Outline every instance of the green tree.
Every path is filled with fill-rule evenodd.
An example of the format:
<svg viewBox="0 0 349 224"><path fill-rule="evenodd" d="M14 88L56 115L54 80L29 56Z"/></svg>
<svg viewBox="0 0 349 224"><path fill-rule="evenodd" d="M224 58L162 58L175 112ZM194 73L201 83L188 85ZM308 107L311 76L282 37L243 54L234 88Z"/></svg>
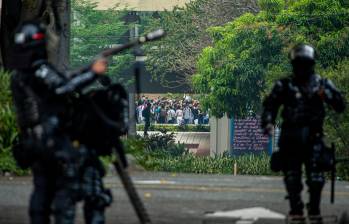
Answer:
<svg viewBox="0 0 349 224"><path fill-rule="evenodd" d="M97 10L97 3L90 0L72 0L72 9L73 17L71 28L71 64L73 68L77 68L87 64L99 53L103 50L124 42L128 40L128 35L129 25L125 24L122 17L126 15L125 11L116 10L116 6L106 10ZM131 66L134 59L132 55L128 52L114 56L111 58L108 72L114 80L121 81L125 76L125 71Z"/></svg>
<svg viewBox="0 0 349 224"><path fill-rule="evenodd" d="M241 15L246 12L257 12L258 8L255 0L247 0L238 2L234 0L198 0L192 1L182 8L177 7L172 11L167 11L158 13L156 18L144 18L141 23L145 25L145 30L149 31L161 27L167 32L167 36L160 41L148 46L146 49L147 58L146 63L147 69L153 76L153 78L160 80L162 84L169 87L180 86L184 84L190 84L191 80L191 76L196 72L196 62L202 49L212 44L212 39L206 31L208 27L222 25ZM165 79L165 74L170 73L177 73L177 80L173 81L169 81Z"/></svg>
<svg viewBox="0 0 349 224"><path fill-rule="evenodd" d="M326 120L326 127L325 129L329 138L337 143L339 150L343 150L343 153L349 156L349 143L347 135L349 132L349 114L347 109L345 113L339 116L332 112L328 112L330 113ZM337 65L321 71L322 75L332 80L336 85L338 89L342 90L345 94L346 98L346 102L349 102L349 74L348 76L349 70L349 58L346 58L338 63Z"/></svg>
<svg viewBox="0 0 349 224"><path fill-rule="evenodd" d="M300 42L308 43L314 45L320 53L318 71L335 68L337 64L346 59L349 53L348 49L349 33L348 27L349 21L349 14L348 7L339 1L331 0L319 0L315 1L307 0L283 2L278 0L261 0L260 5L262 11L255 15L251 14L246 14L233 21L221 27L214 27L207 30L213 39L213 47L207 47L202 51L197 64L197 72L193 79L193 85L198 93L204 94L202 101L205 107L211 109L212 115L220 117L225 113L236 116L244 116L249 110L260 111L262 98L274 81L282 76L289 74L290 68L287 55L291 47ZM342 87L347 90L349 86Z"/></svg>

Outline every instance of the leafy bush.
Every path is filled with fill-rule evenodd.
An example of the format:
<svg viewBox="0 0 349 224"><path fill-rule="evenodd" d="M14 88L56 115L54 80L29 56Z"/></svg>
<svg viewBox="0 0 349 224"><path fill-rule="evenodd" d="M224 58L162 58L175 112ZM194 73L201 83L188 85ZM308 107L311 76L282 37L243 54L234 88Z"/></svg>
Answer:
<svg viewBox="0 0 349 224"><path fill-rule="evenodd" d="M175 137L174 133L166 134L168 132L164 131L159 133L149 136L144 137L138 136L131 138L124 139L123 142L126 152L127 153L131 154L140 160L144 160L144 157L151 156L149 157L156 156L162 157L165 156L171 156L173 157L180 156L186 153L187 151L184 144L175 144Z"/></svg>
<svg viewBox="0 0 349 224"><path fill-rule="evenodd" d="M187 151L184 145L185 144L176 144L175 141L175 135L173 132L169 134L168 135L166 131L161 131L163 132L159 133L149 136L143 137L145 149L144 147L144 149L146 153L154 153L160 155L166 155L170 156L175 157L183 155Z"/></svg>
<svg viewBox="0 0 349 224"><path fill-rule="evenodd" d="M154 136L153 138L145 138L138 136L135 138L129 138L124 140L124 143L127 153L131 153L136 159L139 165L149 171L178 172L204 174L232 174L233 172L235 162L237 166L237 173L240 175L280 175L280 173L271 172L269 164L270 160L269 155L265 154L256 155L250 154L232 157L228 154L212 157L198 157L188 152L183 145L173 143L172 134L166 134L162 133ZM349 180L349 169L347 164L338 164L337 169L337 177L342 180Z"/></svg>
<svg viewBox="0 0 349 224"><path fill-rule="evenodd" d="M10 81L10 75L4 71L0 70L0 106L1 104L0 111L0 172L8 172L20 175L27 173L27 171L24 171L18 168L15 161L12 156L12 152L11 150L14 143L17 139L18 135L14 110L12 105L11 92L9 87Z"/></svg>
<svg viewBox="0 0 349 224"><path fill-rule="evenodd" d="M4 104L0 109L0 150L6 148L11 148L15 141L16 141L18 134L16 126L16 121L13 109L10 104Z"/></svg>
<svg viewBox="0 0 349 224"><path fill-rule="evenodd" d="M260 9L269 13L279 13L283 8L284 10L285 5L285 1L283 0L259 0L258 3L258 4L260 7Z"/></svg>
<svg viewBox="0 0 349 224"><path fill-rule="evenodd" d="M78 68L83 66L90 62L97 55L108 46L125 42L125 38L124 34L128 31L129 27L125 23L122 18L127 15L125 10L115 10L116 5L111 5L111 7L105 10L97 10L98 2L93 0L71 0L72 14L70 42L70 60L72 68ZM124 73L132 67L133 55L127 50L126 52L112 57L112 60L109 60L108 73L113 80L114 81L120 81L125 84L127 84L131 81L125 79Z"/></svg>
<svg viewBox="0 0 349 224"><path fill-rule="evenodd" d="M0 69L0 101L0 105L3 105L8 103L11 102L11 92L9 87L10 79L10 75L6 72Z"/></svg>
<svg viewBox="0 0 349 224"><path fill-rule="evenodd" d="M139 162L145 169L153 171L179 172L203 174L233 174L234 164L235 162L237 165L237 171L239 175L279 175L271 171L269 167L269 156L265 154L261 155L252 155L254 154L240 156L236 157L230 157L225 155L221 156L209 157L198 157L190 153L186 153L180 156L173 156L162 154L162 155L151 153L141 159Z"/></svg>
<svg viewBox="0 0 349 224"><path fill-rule="evenodd" d="M324 69L335 69L343 60L347 60L349 53L348 34L349 8L337 0L323 0L319 1L303 0L294 1L272 0L258 0L261 11L255 14L247 13L222 26L212 27L207 29L213 40L211 44L206 47L198 57L196 69L192 85L197 93L202 94L200 103L205 109L209 109L212 115L222 117L225 113L229 116L246 116L249 110L254 110L257 114L261 111L263 96L271 87L274 80L292 72L287 53L296 43L306 43L314 45L319 53L316 71L321 74ZM342 90L347 92L348 82L344 83ZM347 71L344 76L349 77Z"/></svg>
<svg viewBox="0 0 349 224"><path fill-rule="evenodd" d="M210 126L208 125L195 125L191 124L187 125L181 125L163 124L153 124L149 126L149 131L158 131L177 132L209 132L210 130ZM137 124L137 131L143 131L144 129L144 124Z"/></svg>
<svg viewBox="0 0 349 224"><path fill-rule="evenodd" d="M143 166L146 170L153 171L180 172L208 174L229 174L233 173L234 162L236 163L238 168L238 174L245 175L276 175L269 168L269 156L265 154L259 155L247 155L231 157L227 154L221 156L209 157L198 157L190 153L185 148L183 144L176 144L174 141L174 134L163 132L152 136L143 138L143 137L138 136L134 138L125 139L124 144L127 153L131 153L138 161L139 165Z"/></svg>
<svg viewBox="0 0 349 224"><path fill-rule="evenodd" d="M0 151L0 173L3 173L8 172L15 175L27 175L29 172L29 170L24 170L20 168L16 165L16 161L14 159L12 155L12 148L2 148Z"/></svg>
<svg viewBox="0 0 349 224"><path fill-rule="evenodd" d="M340 180L344 180L348 181L349 179L349 166L348 161L345 165L345 163L341 163L337 165L337 171L336 175Z"/></svg>

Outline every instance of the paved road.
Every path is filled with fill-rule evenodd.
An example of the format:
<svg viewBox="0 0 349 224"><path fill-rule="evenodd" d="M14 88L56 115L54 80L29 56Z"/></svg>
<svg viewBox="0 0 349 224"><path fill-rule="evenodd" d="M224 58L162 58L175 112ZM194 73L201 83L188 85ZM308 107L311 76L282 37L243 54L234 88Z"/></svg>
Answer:
<svg viewBox="0 0 349 224"><path fill-rule="evenodd" d="M284 200L285 192L282 183L282 179L278 177L262 177L218 175L204 175L182 174L140 172L131 174L140 194L144 201L154 223L161 224L170 223L198 224L202 222L206 213L221 210L229 210L246 208L260 206L278 212L286 214L288 209L287 201ZM28 223L26 214L29 196L31 189L31 177L18 177L11 180L4 177L0 179L0 224L23 224ZM107 223L117 223L128 224L139 223L118 178L110 176L105 179L106 185L112 188L115 200L114 204L107 212ZM323 214L339 214L349 208L349 182L337 182L337 187L336 202L334 206L329 203L329 183L324 190L323 210ZM77 220L77 223L81 223L81 209L79 204Z"/></svg>

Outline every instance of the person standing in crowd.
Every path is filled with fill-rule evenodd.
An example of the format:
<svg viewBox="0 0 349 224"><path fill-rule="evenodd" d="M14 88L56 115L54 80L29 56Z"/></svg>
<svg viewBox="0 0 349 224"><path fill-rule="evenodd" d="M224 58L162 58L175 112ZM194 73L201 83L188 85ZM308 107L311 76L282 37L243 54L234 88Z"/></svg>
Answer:
<svg viewBox="0 0 349 224"><path fill-rule="evenodd" d="M188 104L187 103L183 111L184 124L185 122L185 124L189 124L190 122L191 117L192 119L192 112Z"/></svg>
<svg viewBox="0 0 349 224"><path fill-rule="evenodd" d="M345 108L345 103L342 96L331 81L321 77L315 73L315 61L316 55L315 50L311 45L302 44L294 47L291 51L289 56L293 70L293 74L289 77L277 81L272 90L263 103L264 109L262 116L262 127L265 133L271 135L279 109L282 105L282 111L281 115L283 120L279 142L279 161L275 164L281 164L277 169L283 171L284 177L284 181L288 195L290 207L289 215L305 224L304 211L303 213L304 205L301 196L303 187L302 180L303 164L305 169L309 195L309 201L306 207L310 219L310 223L320 224L322 221L320 209L321 195L325 182L324 169L322 165L325 159L323 155L326 149L323 140L324 136L323 131L323 124L325 116L325 104L328 104L331 108L337 112L343 112Z"/></svg>
<svg viewBox="0 0 349 224"><path fill-rule="evenodd" d="M159 105L159 101L158 100L154 106L154 110L155 120L156 123L159 123L160 118L160 114L161 108Z"/></svg>
<svg viewBox="0 0 349 224"><path fill-rule="evenodd" d="M165 108L164 104L161 105L160 114L159 123L162 124L166 123L167 112Z"/></svg>
<svg viewBox="0 0 349 224"><path fill-rule="evenodd" d="M198 108L198 123L199 125L203 124L203 113L199 107Z"/></svg>
<svg viewBox="0 0 349 224"><path fill-rule="evenodd" d="M208 115L200 110L199 102L197 100L193 100L188 96L182 100L172 99L168 99L159 97L154 100L148 100L149 97L143 96L136 107L137 120L138 124L144 122L144 118L142 114L143 110L146 106L146 102L149 102L151 104L150 117L150 121L154 121L155 123L159 123L163 124L166 123L173 124L177 124L181 125L185 123L188 124L207 124L209 121ZM194 104L190 104L191 101ZM186 122L184 119L185 116Z"/></svg>
<svg viewBox="0 0 349 224"><path fill-rule="evenodd" d="M203 124L209 124L209 114L206 112L204 112L203 115Z"/></svg>
<svg viewBox="0 0 349 224"><path fill-rule="evenodd" d="M182 106L178 106L176 111L177 123L178 125L182 125L184 122L183 115L183 111L181 107Z"/></svg>
<svg viewBox="0 0 349 224"><path fill-rule="evenodd" d="M189 106L190 110L190 114L188 115L190 115L189 120L189 124L194 124L194 119L193 106L191 103Z"/></svg>
<svg viewBox="0 0 349 224"><path fill-rule="evenodd" d="M175 124L176 122L176 113L173 108L174 107L170 106L168 111L167 114L167 119L169 124Z"/></svg>
<svg viewBox="0 0 349 224"><path fill-rule="evenodd" d="M151 103L149 102L147 102L145 107L144 108L142 112L142 115L144 119L145 124L144 125L144 136L148 136L148 132L150 125L151 108Z"/></svg>
<svg viewBox="0 0 349 224"><path fill-rule="evenodd" d="M192 109L193 118L193 122L194 124L198 124L199 123L198 120L198 115L199 111L197 106L195 103Z"/></svg>
<svg viewBox="0 0 349 224"><path fill-rule="evenodd" d="M137 120L140 125L143 121L143 117L142 115L144 106L143 103L139 103L139 106L138 104L136 111L137 109Z"/></svg>

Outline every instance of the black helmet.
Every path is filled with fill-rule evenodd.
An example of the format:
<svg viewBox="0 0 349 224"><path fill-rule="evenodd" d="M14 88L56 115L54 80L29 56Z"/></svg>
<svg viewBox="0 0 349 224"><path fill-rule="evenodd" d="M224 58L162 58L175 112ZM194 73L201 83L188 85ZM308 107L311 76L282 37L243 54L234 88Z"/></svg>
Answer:
<svg viewBox="0 0 349 224"><path fill-rule="evenodd" d="M292 49L289 56L290 58L293 69L294 75L303 79L306 79L310 77L314 72L315 63L316 55L315 49L311 45L303 44L299 44L292 48Z"/></svg>
<svg viewBox="0 0 349 224"><path fill-rule="evenodd" d="M9 67L12 69L30 69L35 61L44 59L45 60L47 59L46 44L46 36L45 27L41 23L35 22L25 22L18 27L15 33L14 38L14 46L12 54L10 60Z"/></svg>
<svg viewBox="0 0 349 224"><path fill-rule="evenodd" d="M46 33L45 28L42 24L35 22L26 22L19 26L15 34L14 41L15 45L25 49L30 48L45 47L46 41Z"/></svg>
<svg viewBox="0 0 349 224"><path fill-rule="evenodd" d="M310 45L305 44L301 44L299 45L295 45L297 46L293 47L290 53L290 59L291 61L298 60L306 60L313 61L315 64L315 59L316 53L314 48Z"/></svg>

